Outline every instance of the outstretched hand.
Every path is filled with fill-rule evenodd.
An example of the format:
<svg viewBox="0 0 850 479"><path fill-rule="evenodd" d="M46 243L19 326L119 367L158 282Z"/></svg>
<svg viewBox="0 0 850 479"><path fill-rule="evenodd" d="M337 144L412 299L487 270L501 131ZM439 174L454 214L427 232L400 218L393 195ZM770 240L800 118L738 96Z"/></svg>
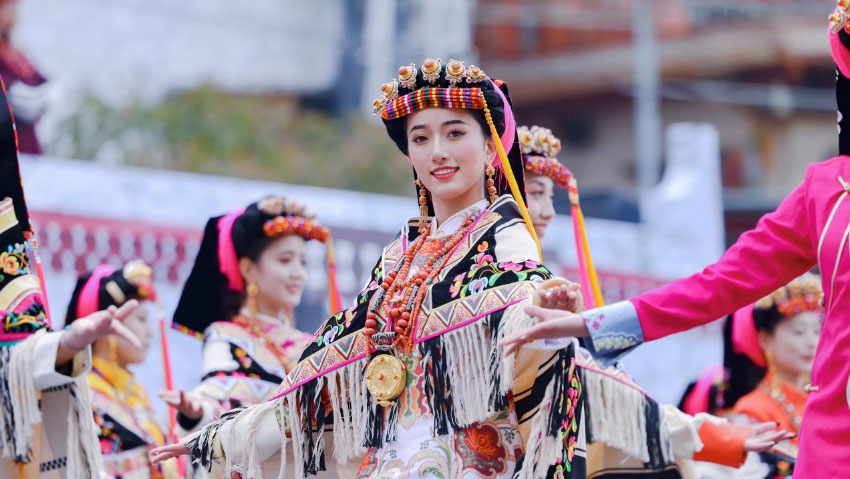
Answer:
<svg viewBox="0 0 850 479"><path fill-rule="evenodd" d="M784 430L777 429L777 424L773 422L767 422L754 425L750 434L744 443L745 450L751 452L770 452L793 458L796 454L786 448L782 447L781 442L792 438L797 434Z"/></svg>
<svg viewBox="0 0 850 479"><path fill-rule="evenodd" d="M540 306L547 309L557 309L570 312L577 313L584 311L584 305L579 283L574 282L564 281L561 285L540 290L538 293Z"/></svg>
<svg viewBox="0 0 850 479"><path fill-rule="evenodd" d="M186 394L183 390L166 390L159 393L159 397L170 406L174 407L177 411L188 419L197 420L203 416L203 411L202 402L198 399Z"/></svg>
<svg viewBox="0 0 850 479"><path fill-rule="evenodd" d="M185 455L191 455L191 450L181 442L179 443L163 446L152 449L149 455L151 463L155 465L167 460L170 459Z"/></svg>
<svg viewBox="0 0 850 479"><path fill-rule="evenodd" d="M522 345L538 339L553 339L567 337L587 337L589 333L582 317L577 314L561 310L544 308L534 305L527 305L524 309L525 313L539 320L535 325L515 332L502 339L498 344L504 348L504 355L514 354Z"/></svg>
<svg viewBox="0 0 850 479"><path fill-rule="evenodd" d="M63 334L60 341L59 350L57 354L56 364L60 365L66 362L78 352L82 350L102 337L109 335L114 335L123 339L135 347L142 347L142 343L121 321L130 315L139 305L138 300L129 300L119 308L111 306L105 310L98 311L82 318L74 320Z"/></svg>

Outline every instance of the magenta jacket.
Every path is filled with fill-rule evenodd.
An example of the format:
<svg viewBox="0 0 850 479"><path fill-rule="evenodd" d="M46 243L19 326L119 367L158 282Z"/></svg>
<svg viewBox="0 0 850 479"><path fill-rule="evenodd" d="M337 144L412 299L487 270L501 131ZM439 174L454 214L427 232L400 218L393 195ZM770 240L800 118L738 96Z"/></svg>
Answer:
<svg viewBox="0 0 850 479"><path fill-rule="evenodd" d="M613 360L641 342L652 340L708 323L756 301L815 266L820 266L824 293L825 316L812 374L812 387L802 421L799 453L794 478L830 478L847 477L847 466L850 462L850 340L850 243L850 156L839 157L810 165L801 184L788 195L775 211L764 216L753 230L746 232L719 260L701 272L625 301L583 313L591 335L591 346L601 359Z"/></svg>

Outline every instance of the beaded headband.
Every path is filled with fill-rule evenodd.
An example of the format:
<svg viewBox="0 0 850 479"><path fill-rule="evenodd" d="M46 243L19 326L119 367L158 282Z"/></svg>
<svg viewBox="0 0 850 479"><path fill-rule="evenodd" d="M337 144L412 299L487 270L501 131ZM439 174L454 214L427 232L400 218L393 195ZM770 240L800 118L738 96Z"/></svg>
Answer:
<svg viewBox="0 0 850 479"><path fill-rule="evenodd" d="M486 105L482 89L473 87L463 88L455 86L464 80L469 84L478 83L488 79L487 75L479 68L473 65L467 68L465 62L452 59L446 66L446 79L450 82L450 87L432 87L428 85L402 96L398 96L399 85L409 89L415 88L417 73L415 64L399 67L399 81L394 79L381 85L382 96L373 102L373 113L380 113L383 120L393 120L430 107L436 107L462 109L484 109ZM439 79L442 66L440 59L426 59L421 68L423 78L432 85Z"/></svg>
<svg viewBox="0 0 850 479"><path fill-rule="evenodd" d="M330 230L314 221L315 214L306 209L301 203L291 199L278 196L270 196L258 202L257 207L261 212L274 217L266 221L263 226L263 232L269 238L292 234L300 236L307 240L317 240L325 244L330 234Z"/></svg>
<svg viewBox="0 0 850 479"><path fill-rule="evenodd" d="M551 130L537 126L521 126L517 128L520 148L523 155L523 162L526 170L534 174L551 178L556 185L561 188L567 188L573 175L569 169L558 161L555 157L560 151L561 147L560 140L552 134Z"/></svg>
<svg viewBox="0 0 850 479"><path fill-rule="evenodd" d="M313 220L299 216L286 215L288 216L278 216L266 221L263 226L263 231L268 238L292 234L300 236L307 240L317 240L325 244L330 234L329 228L320 225Z"/></svg>

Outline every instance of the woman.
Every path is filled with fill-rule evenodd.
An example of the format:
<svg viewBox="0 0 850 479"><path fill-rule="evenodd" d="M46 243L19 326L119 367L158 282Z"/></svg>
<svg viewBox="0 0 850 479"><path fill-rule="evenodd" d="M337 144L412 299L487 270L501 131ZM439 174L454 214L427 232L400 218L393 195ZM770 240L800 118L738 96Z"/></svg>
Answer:
<svg viewBox="0 0 850 479"><path fill-rule="evenodd" d="M755 371L754 376L729 382L739 390L731 392L740 397L734 404L733 413L744 415L752 422L773 422L783 429L799 434L805 404L808 394L804 387L809 382L823 318L823 294L818 276L806 274L736 314L733 321L733 343L740 354L738 364L729 371L733 378L742 371ZM784 458L762 453L761 458L771 471L765 477L790 476L794 467ZM799 440L796 436L787 455L795 456Z"/></svg>
<svg viewBox="0 0 850 479"><path fill-rule="evenodd" d="M522 152L526 175L529 212L536 231L539 237L543 238L548 225L555 216L553 201L555 187L567 189L571 206L570 215L572 220L576 253L576 263L579 275L578 279L584 299L589 307L604 304L586 233L583 214L579 202L577 182L571 171L556 158L561 148L561 141L551 133L550 129L534 125L530 127L522 126L518 128L518 141Z"/></svg>
<svg viewBox="0 0 850 479"><path fill-rule="evenodd" d="M329 241L329 230L319 224L303 205L289 198L271 196L208 221L196 261L182 293L174 318L174 324L180 330L203 338L203 375L200 385L188 394L168 390L160 396L178 410L178 422L184 430L191 431L234 408L262 403L273 395L281 381L297 362L302 351L312 340L312 336L296 329L293 311L300 303L306 280L306 242L314 239L323 243ZM335 297L335 289L331 287L331 298Z"/></svg>
<svg viewBox="0 0 850 479"><path fill-rule="evenodd" d="M547 227L556 214L553 203L554 193L554 187L566 188L568 180L572 177L571 172L557 160L556 156L560 151L560 141L548 129L537 126L520 126L517 131L520 149L523 155L526 179L526 192L528 199L528 209L537 234L540 239L544 238Z"/></svg>
<svg viewBox="0 0 850 479"><path fill-rule="evenodd" d="M809 395L799 443L796 477L840 477L846 474L842 465L850 461L850 398L847 391L850 374L850 330L845 325L850 299L850 269L843 267L850 214L850 202L844 201L850 192L850 164L846 156L848 143L842 138L840 145L841 156L808 166L804 181L775 210L761 219L755 229L743 234L718 262L709 266L702 272L626 301L576 315L552 310L529 311L542 322L505 340L506 350L510 352L523 343L536 338L589 336L598 356L611 361L641 343L707 323L755 301L818 264L821 272L825 303L822 340L814 359ZM834 27L830 35L830 45L840 73L838 95L841 118L847 119L847 83L850 67L847 3L842 1L832 18Z"/></svg>
<svg viewBox="0 0 850 479"><path fill-rule="evenodd" d="M689 387L682 400L682 408L689 413L708 412L728 417L734 421L769 422L777 424L779 428L799 434L803 409L807 395L803 387L808 381L817 344L823 312L820 279L815 275L807 273L751 305L740 310L728 319L724 327L724 364L710 367L698 381ZM778 451L779 455L764 453L751 456L743 470L738 473L723 471L723 477L753 477L758 479L790 476L793 467L786 457L795 457L799 438L795 436Z"/></svg>
<svg viewBox="0 0 850 479"><path fill-rule="evenodd" d="M134 345L119 337L110 335L97 340L93 345L92 370L87 377L92 391L92 403L104 465L101 477L132 479L145 478L177 477L175 461L153 466L148 457L149 449L165 444L165 432L157 422L146 392L127 367L144 362L153 336L149 318L149 302L156 299L150 267L139 259L126 264L120 269L104 264L79 279L71 297L66 317L67 325L98 310L121 306L131 300L140 301L139 307L121 322L140 340L141 345Z"/></svg>
<svg viewBox="0 0 850 479"><path fill-rule="evenodd" d="M674 449L664 410L621 376L589 367L577 371L578 347L555 351L525 350L503 362L496 340L525 323L522 310L540 283L552 275L541 264L533 228L524 206L522 162L514 143L516 130L506 85L489 79L479 68L453 60L443 67L439 60L427 59L419 70L413 64L399 69L399 78L381 86L384 94L375 104L392 139L413 165L421 213L404 226L398 238L385 248L368 285L359 295L354 306L335 315L321 327L272 402L232 413L179 444L153 450L155 460L191 453L201 464L252 477L264 473L372 478L396 476L486 478L531 477L584 477L586 438L615 443L621 449L659 467L672 464L678 452L694 453L692 424L684 425L685 445ZM597 427L610 415L619 418L587 435L583 426L585 397L592 404ZM618 390L620 402L596 400ZM333 460L325 456L326 444L332 445ZM642 418L641 424L624 418Z"/></svg>

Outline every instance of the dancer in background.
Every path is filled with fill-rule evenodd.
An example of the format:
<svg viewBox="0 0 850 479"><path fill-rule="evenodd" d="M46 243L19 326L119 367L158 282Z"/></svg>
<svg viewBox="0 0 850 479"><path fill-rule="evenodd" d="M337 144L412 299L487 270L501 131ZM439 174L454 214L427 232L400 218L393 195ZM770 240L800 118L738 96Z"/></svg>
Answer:
<svg viewBox="0 0 850 479"><path fill-rule="evenodd" d="M97 340L93 345L92 369L87 378L92 391L92 401L104 465L101 477L129 479L178 478L175 460L153 466L148 457L149 449L165 444L166 434L156 419L145 390L127 366L144 362L154 336L149 316L150 303L156 300L156 293L153 287L151 269L140 259L125 264L120 270L104 263L78 279L69 304L66 316L66 326L94 311L121 306L131 300L141 302L135 311L121 321L140 341L142 345L134 345L119 337L109 335Z"/></svg>
<svg viewBox="0 0 850 479"><path fill-rule="evenodd" d="M300 303L307 278L305 249L307 241L329 242L330 234L303 205L289 198L271 196L208 221L193 269L184 287L174 318L174 326L204 339L202 382L188 394L181 391L166 391L160 396L178 410L178 422L183 429L191 431L210 422L229 410L261 403L272 396L283 379L297 362L303 349L313 340L311 335L297 329L293 311ZM333 304L338 301L333 279L332 251L329 250L330 294Z"/></svg>

